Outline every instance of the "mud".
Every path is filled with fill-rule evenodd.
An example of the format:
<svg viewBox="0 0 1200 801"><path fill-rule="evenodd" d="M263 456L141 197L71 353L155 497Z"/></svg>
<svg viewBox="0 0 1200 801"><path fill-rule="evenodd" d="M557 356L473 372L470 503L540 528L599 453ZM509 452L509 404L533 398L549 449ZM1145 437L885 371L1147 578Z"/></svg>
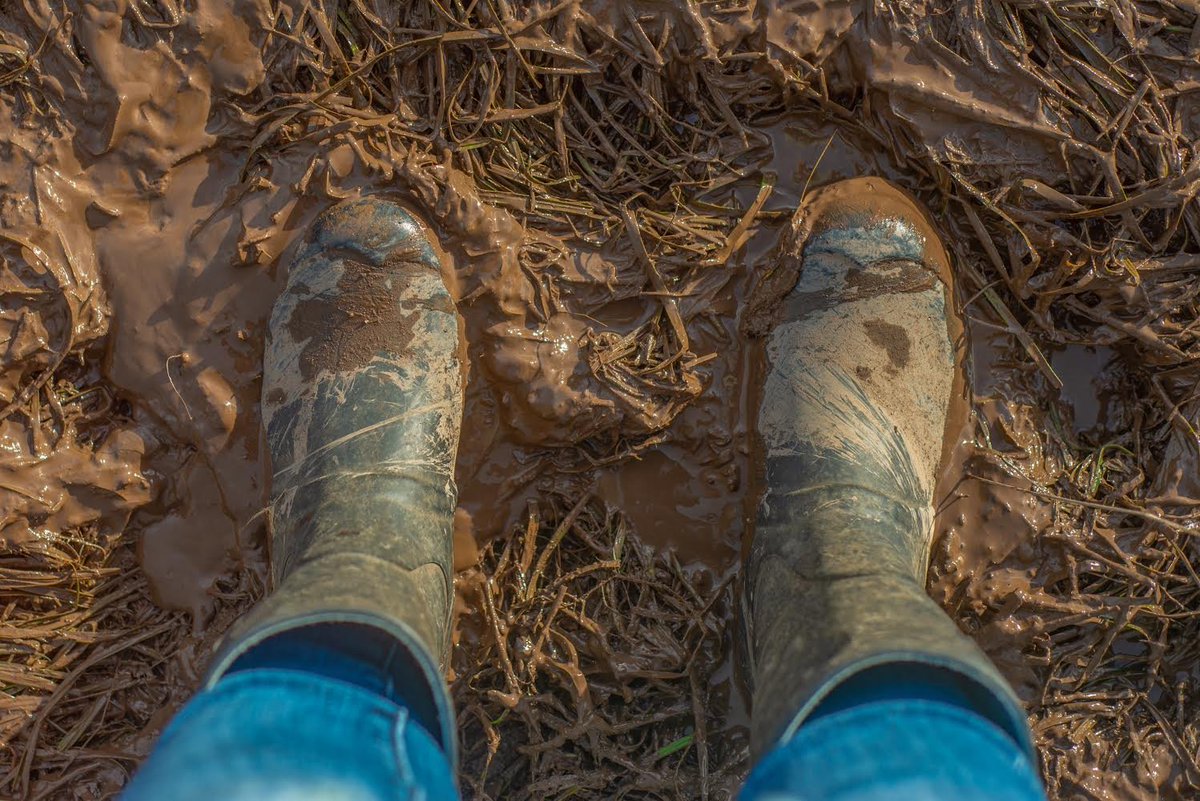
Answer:
<svg viewBox="0 0 1200 801"><path fill-rule="evenodd" d="M1200 495L1196 427L1196 17L1186 6L1031 7L933 3L761 3L743 7L661 3L30 2L0 11L0 323L8 344L0 364L0 743L11 758L5 797L93 798L112 794L195 683L214 639L265 588L266 464L260 444L261 355L268 316L288 265L315 215L342 198L381 192L413 208L438 235L469 341L454 566L461 572L460 610L468 618L483 576L511 575L498 560L506 541L545 543L582 497L588 523L570 526L564 551L580 562L546 563L585 598L623 592L608 625L661 608L679 616L641 639L599 639L578 621L565 628L559 649L582 642L600 650L571 659L545 651L564 680L552 690L583 711L634 686L621 663L646 671L659 721L643 742L614 717L603 744L575 728L564 749L581 759L549 790L605 797L624 770L636 798L726 797L746 765L732 598L757 490L746 411L754 405L761 290L793 284L775 244L809 193L838 179L873 174L900 183L927 205L945 241L969 332L973 404L962 403L943 454L931 592L996 659L1028 704L1052 798L1187 797L1197 787L1192 518ZM506 675L459 681L459 706L494 721L515 697ZM552 777L559 763L518 756L521 737L552 736L535 715L502 746L488 743L513 776ZM468 656L497 645L468 621L453 669L461 678L480 668ZM891 357L878 381L903 369L906 338L881 318L876 339ZM626 569L573 570L610 561L617 530L639 546ZM626 570L670 575L662 596L641 596ZM688 668L669 654L669 641L698 649ZM534 621L555 599L527 599ZM470 779L482 799L496 788Z"/></svg>

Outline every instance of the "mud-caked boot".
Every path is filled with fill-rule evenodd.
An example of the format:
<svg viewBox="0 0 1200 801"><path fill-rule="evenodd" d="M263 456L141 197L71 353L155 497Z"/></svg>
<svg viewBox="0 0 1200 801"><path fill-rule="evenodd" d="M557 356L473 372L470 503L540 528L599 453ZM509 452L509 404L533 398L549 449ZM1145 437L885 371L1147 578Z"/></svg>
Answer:
<svg viewBox="0 0 1200 801"><path fill-rule="evenodd" d="M963 403L958 358L961 327L954 308L947 255L927 216L907 194L880 179L864 178L841 182L810 195L781 241L782 267L799 273L794 287L778 303L766 347L765 377L757 422L765 465L765 487L747 567L746 602L753 663L752 750L759 756L789 739L832 699L844 707L849 696L868 697L890 683L951 695L975 709L1029 755L1030 741L1020 703L988 659L926 594L924 585L931 545L935 489L952 402Z"/></svg>
<svg viewBox="0 0 1200 801"><path fill-rule="evenodd" d="M363 674L381 676L379 692L403 691L404 704L454 761L456 729L439 667L447 652L452 600L452 520L457 498L453 475L462 411L461 326L430 240L409 213L391 202L370 198L343 202L317 219L290 270L286 287L273 309L264 359L262 414L273 474L271 493L271 558L276 587L229 635L210 672L209 688L229 672L285 662L289 653L320 649L325 670L360 681Z"/></svg>

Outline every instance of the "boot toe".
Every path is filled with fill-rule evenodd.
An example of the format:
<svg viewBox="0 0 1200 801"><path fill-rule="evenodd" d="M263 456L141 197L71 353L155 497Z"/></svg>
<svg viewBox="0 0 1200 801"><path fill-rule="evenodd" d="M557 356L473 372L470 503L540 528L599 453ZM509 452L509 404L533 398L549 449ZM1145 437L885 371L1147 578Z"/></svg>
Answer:
<svg viewBox="0 0 1200 801"><path fill-rule="evenodd" d="M945 284L950 285L949 261L941 240L926 212L908 193L883 179L865 177L845 180L819 190L811 200L806 211L811 226L804 249L805 257L827 254L845 257L863 268L888 262L907 261L919 263L932 270Z"/></svg>
<svg viewBox="0 0 1200 801"><path fill-rule="evenodd" d="M374 197L366 197L341 202L324 212L313 225L310 243L321 249L332 251L349 251L371 265L381 265L399 252L405 253L407 261L417 261L436 269L439 263L428 237L422 227L410 213L398 204Z"/></svg>

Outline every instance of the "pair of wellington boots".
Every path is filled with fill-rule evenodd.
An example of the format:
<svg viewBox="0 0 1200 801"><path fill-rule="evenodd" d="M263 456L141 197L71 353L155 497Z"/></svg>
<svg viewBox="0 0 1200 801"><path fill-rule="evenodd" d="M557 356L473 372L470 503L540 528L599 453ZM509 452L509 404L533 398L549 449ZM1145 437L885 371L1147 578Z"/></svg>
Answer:
<svg viewBox="0 0 1200 801"><path fill-rule="evenodd" d="M787 739L832 694L847 686L881 684L899 672L950 685L1028 750L1028 736L1020 705L990 662L923 591L931 541L934 492L958 371L957 327L946 254L927 217L905 193L879 179L846 180L811 195L781 242L779 267L799 274L775 308L757 422L766 484L746 570L744 599L752 663L752 748L758 756ZM455 723L442 678L453 599L451 523L456 503L453 473L462 410L463 354L461 327L427 232L406 210L386 200L368 198L341 203L317 220L295 262L272 316L265 357L262 408L272 467L272 562L277 588L235 628L218 653L208 680L275 659L292 646L332 648L371 665L455 760Z"/></svg>

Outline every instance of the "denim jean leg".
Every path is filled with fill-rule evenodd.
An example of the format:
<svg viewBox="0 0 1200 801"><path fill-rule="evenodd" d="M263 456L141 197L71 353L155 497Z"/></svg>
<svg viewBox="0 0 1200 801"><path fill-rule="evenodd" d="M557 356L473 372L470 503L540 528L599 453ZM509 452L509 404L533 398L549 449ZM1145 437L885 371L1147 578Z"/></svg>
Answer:
<svg viewBox="0 0 1200 801"><path fill-rule="evenodd" d="M1026 744L1002 727L986 699L966 685L956 685L940 674L892 666L890 681L876 681L868 677L839 687L801 726L794 735L769 751L752 771L739 798L743 801L897 801L1045 801L1035 766Z"/></svg>
<svg viewBox="0 0 1200 801"><path fill-rule="evenodd" d="M311 638L279 638L278 647L262 648L243 664L236 664L212 686L194 697L168 726L148 760L122 794L122 801L332 801L458 800L450 759L429 730L419 704L416 713L404 701L405 689L373 667L373 661L355 658L368 653L314 646Z"/></svg>
<svg viewBox="0 0 1200 801"><path fill-rule="evenodd" d="M191 700L166 730L150 758L122 795L123 801L346 801L396 801L400 799L458 799L450 767L442 751L424 728L412 722L403 706L357 686L316 674L271 668L236 672Z"/></svg>

